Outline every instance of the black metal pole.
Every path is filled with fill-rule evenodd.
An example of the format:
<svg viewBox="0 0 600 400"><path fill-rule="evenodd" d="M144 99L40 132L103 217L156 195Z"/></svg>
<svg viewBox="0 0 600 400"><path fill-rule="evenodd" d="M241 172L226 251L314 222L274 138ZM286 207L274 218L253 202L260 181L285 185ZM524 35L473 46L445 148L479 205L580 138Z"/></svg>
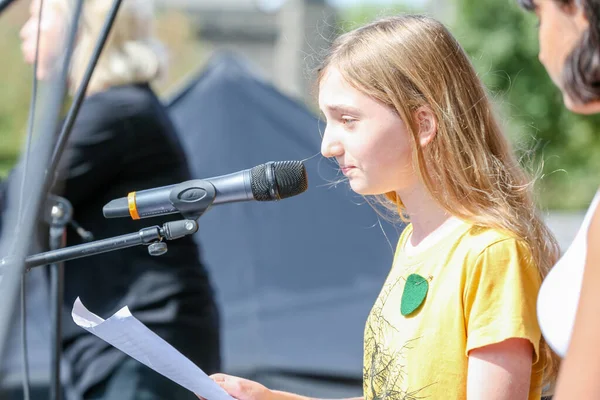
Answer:
<svg viewBox="0 0 600 400"><path fill-rule="evenodd" d="M101 52L105 44L121 4L122 0L114 1L84 76L57 141L54 140L59 112L63 97L67 74L67 67L70 60L66 59L63 68L63 72L53 87L53 92L48 103L48 115L47 120L40 124L45 131L39 143L42 149L35 159L36 168L31 168L31 174L28 207L29 213L24 216L22 221L14 221L13 215L7 211L9 223L16 223L21 227L10 241L3 237L0 241L0 255L11 255L13 259L11 263L12 270L7 271L3 277L3 289L0 297L0 301L3 305L0 309L0 360L3 353L9 328L8 322L13 310L19 278L27 266L25 262L25 255L44 203L42 199L47 195L55 180L56 170L69 136L78 111L86 92L92 74ZM70 31L72 38L76 34L79 18L75 18ZM68 42L67 55L72 54L74 42ZM84 0L78 0L79 7ZM6 265L6 260L0 263ZM19 202L26 201L21 198ZM44 170L43 174L37 175Z"/></svg>
<svg viewBox="0 0 600 400"><path fill-rule="evenodd" d="M155 227L143 228L140 232L128 234L108 239L105 239L83 244L50 251L26 257L25 263L27 270L32 268L94 255L135 246L146 243L150 243L155 240L160 240L159 227Z"/></svg>
<svg viewBox="0 0 600 400"><path fill-rule="evenodd" d="M53 329L51 333L52 344L51 365L51 373L50 400L62 400L61 371L62 347L62 308L64 293L64 262L50 264L50 297L52 317L51 322ZM64 235L58 239L55 247L50 248L57 249L65 246Z"/></svg>
<svg viewBox="0 0 600 400"><path fill-rule="evenodd" d="M80 83L62 128L52 155L51 162L45 181L45 188L49 189L54 181L57 166L66 145L77 115L86 94L90 80L113 25L120 7L122 0L114 0L91 57L85 72L81 83Z"/></svg>
<svg viewBox="0 0 600 400"><path fill-rule="evenodd" d="M81 258L135 246L138 245L149 245L149 252L153 255L158 255L162 254L157 250L165 246L152 246L155 245L166 245L162 240L172 240L195 233L198 228L197 222L192 220L180 220L165 223L162 227L154 226L141 229L137 232L91 242L50 251L26 257L25 262L27 270L36 267ZM0 261L0 265L8 265L11 261L5 259Z"/></svg>
<svg viewBox="0 0 600 400"><path fill-rule="evenodd" d="M11 264L11 269L4 271L0 285L0 341L0 359L3 359L4 352L11 325L10 321L13 313L20 280L25 268L25 258L31 247L32 240L35 236L35 230L38 223L43 200L47 195L47 191L43 190L43 180L55 143L56 133L62 101L61 95L65 82L59 78L50 81L49 93L44 100L44 107L40 107L43 116L36 126L41 131L37 136L37 142L29 159L32 164L28 167L15 170L14 182L20 182L19 178L25 179L26 187L23 191L27 196L21 196L21 191L15 185L11 185L12 189L8 191L6 211L3 216L3 231L0 237L0 257L10 257L14 260ZM23 202L27 205L21 219L18 212ZM24 169L28 173L23 177ZM8 227L13 228L10 232Z"/></svg>
<svg viewBox="0 0 600 400"><path fill-rule="evenodd" d="M57 262L49 265L50 285L49 286L51 317L51 325L53 328L51 332L52 349L51 358L51 380L49 388L50 400L62 400L61 364L62 360L62 311L64 292L64 262ZM73 212L71 203L62 197L52 196L52 201L47 205L50 209L49 214L50 223L49 236L49 247L51 251L66 247L66 227L71 221Z"/></svg>

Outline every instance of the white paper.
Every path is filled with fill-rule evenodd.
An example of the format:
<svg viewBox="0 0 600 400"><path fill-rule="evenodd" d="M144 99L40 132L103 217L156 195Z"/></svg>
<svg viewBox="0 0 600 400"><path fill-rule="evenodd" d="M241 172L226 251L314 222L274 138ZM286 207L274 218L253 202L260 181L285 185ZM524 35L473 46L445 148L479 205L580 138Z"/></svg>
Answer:
<svg viewBox="0 0 600 400"><path fill-rule="evenodd" d="M197 366L173 347L149 329L132 315L127 306L124 307L106 320L90 312L82 303L78 297L73 305L72 316L76 324L164 376L175 382L196 394L201 396L208 400L233 400L230 396Z"/></svg>

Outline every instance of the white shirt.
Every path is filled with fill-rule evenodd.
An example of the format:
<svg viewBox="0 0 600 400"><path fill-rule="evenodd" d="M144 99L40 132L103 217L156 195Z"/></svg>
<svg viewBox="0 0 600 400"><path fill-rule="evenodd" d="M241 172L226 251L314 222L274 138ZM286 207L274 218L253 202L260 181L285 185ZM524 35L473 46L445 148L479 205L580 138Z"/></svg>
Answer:
<svg viewBox="0 0 600 400"><path fill-rule="evenodd" d="M594 198L581 226L571 245L547 276L542 285L539 294L537 308L538 319L543 336L552 349L561 357L565 356L570 340L575 318L579 298L587 251L587 238L589 226L593 215L600 201L600 190Z"/></svg>

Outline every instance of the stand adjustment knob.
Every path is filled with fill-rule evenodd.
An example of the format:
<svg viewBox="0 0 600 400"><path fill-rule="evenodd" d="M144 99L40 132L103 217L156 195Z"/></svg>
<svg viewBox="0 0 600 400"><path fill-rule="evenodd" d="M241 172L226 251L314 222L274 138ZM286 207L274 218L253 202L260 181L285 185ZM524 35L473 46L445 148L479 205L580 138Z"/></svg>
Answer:
<svg viewBox="0 0 600 400"><path fill-rule="evenodd" d="M163 242L157 242L150 244L148 247L148 251L151 256L158 256L162 255L166 253L168 249L167 247L167 243Z"/></svg>

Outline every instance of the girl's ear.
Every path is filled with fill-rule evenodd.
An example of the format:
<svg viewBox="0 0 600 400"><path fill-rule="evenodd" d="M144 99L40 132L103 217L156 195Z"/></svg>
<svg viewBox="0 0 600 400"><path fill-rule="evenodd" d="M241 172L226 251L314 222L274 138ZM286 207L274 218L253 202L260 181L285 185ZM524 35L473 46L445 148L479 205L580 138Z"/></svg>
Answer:
<svg viewBox="0 0 600 400"><path fill-rule="evenodd" d="M438 127L436 118L429 106L420 106L415 112L415 120L417 123L418 131L419 143L422 148L426 147L434 138L437 132Z"/></svg>

